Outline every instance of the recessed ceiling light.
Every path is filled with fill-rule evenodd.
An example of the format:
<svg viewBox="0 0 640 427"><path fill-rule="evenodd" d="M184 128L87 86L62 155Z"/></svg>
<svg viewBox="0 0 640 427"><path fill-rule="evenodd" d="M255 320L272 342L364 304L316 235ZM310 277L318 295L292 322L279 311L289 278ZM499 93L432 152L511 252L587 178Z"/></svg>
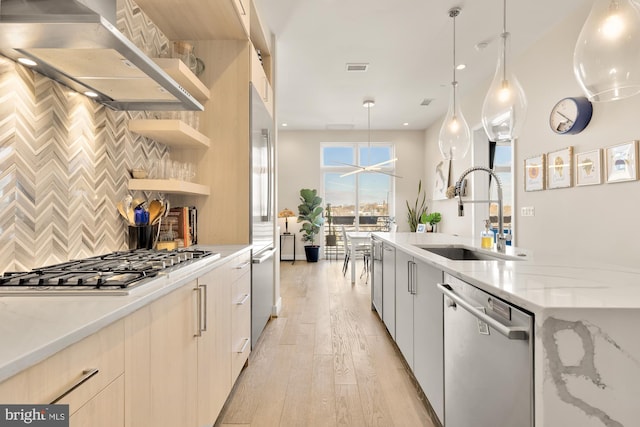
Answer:
<svg viewBox="0 0 640 427"><path fill-rule="evenodd" d="M410 124L408 122L404 122L403 125L403 126L407 126Z"/></svg>
<svg viewBox="0 0 640 427"><path fill-rule="evenodd" d="M95 98L99 96L96 92L90 91L85 91L84 94L85 95L92 98Z"/></svg>
<svg viewBox="0 0 640 427"><path fill-rule="evenodd" d="M282 127L286 127L289 125L286 123L282 123L281 125Z"/></svg>
<svg viewBox="0 0 640 427"><path fill-rule="evenodd" d="M36 62L31 59L23 57L19 57L21 58L18 58L18 62L19 62L24 65L29 66L36 66L37 64Z"/></svg>
<svg viewBox="0 0 640 427"><path fill-rule="evenodd" d="M460 64L455 68L458 70L462 70L466 68L466 64L460 63L462 64Z"/></svg>

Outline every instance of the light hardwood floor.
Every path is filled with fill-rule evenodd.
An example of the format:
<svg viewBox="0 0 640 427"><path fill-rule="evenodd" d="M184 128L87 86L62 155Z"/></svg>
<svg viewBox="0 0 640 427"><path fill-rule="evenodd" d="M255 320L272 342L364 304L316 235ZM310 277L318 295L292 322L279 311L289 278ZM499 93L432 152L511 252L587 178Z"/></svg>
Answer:
<svg viewBox="0 0 640 427"><path fill-rule="evenodd" d="M312 426L405 426L409 427L420 426L433 427L427 411L384 326L370 306L370 287L363 276L354 286L341 272L342 261L321 261L317 263L295 262L281 262L281 280L282 310L280 316L269 321L266 327L215 426L281 426L285 427Z"/></svg>

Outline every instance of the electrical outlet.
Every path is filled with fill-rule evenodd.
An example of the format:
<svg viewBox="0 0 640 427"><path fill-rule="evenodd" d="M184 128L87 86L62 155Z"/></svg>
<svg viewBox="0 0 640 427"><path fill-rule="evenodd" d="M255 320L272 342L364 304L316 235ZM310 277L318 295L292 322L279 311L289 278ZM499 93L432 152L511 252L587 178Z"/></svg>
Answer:
<svg viewBox="0 0 640 427"><path fill-rule="evenodd" d="M535 216L535 211L534 207L522 207L521 210L521 216L524 217L531 217Z"/></svg>

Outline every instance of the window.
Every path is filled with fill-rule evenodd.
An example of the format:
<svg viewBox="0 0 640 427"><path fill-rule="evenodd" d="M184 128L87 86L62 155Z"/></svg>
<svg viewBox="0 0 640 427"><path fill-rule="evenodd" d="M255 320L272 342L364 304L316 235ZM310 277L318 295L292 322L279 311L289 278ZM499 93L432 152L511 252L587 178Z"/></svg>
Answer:
<svg viewBox="0 0 640 427"><path fill-rule="evenodd" d="M394 181L392 176L382 173L365 171L341 177L343 174L355 171L358 166L370 166L385 162L394 158L394 150L392 144L379 144L371 145L366 144L323 144L321 150L321 168L323 176L323 196L325 204L331 204L333 221L334 225L339 226L343 225L357 229L383 229L388 226L390 217L394 216L393 196L394 190ZM395 170L395 162L390 162L380 166L380 171L393 174Z"/></svg>

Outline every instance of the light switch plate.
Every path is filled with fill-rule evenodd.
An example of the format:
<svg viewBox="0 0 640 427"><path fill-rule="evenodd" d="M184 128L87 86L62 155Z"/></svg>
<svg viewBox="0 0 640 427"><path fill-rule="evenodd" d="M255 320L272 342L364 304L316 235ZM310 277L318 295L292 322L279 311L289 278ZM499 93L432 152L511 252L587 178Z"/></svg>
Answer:
<svg viewBox="0 0 640 427"><path fill-rule="evenodd" d="M521 210L521 216L524 217L531 217L535 216L535 211L534 207L522 207Z"/></svg>

